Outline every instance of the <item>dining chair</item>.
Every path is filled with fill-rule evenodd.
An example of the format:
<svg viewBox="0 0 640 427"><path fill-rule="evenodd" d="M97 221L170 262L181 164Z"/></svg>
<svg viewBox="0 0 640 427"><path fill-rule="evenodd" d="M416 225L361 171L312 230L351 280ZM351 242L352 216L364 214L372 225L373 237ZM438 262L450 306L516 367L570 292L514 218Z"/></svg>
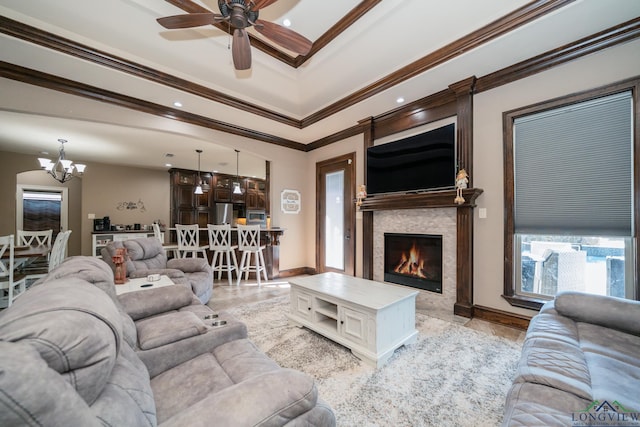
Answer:
<svg viewBox="0 0 640 427"><path fill-rule="evenodd" d="M206 250L209 246L200 246L199 237L199 228L198 224L186 225L176 224L176 228L178 244L178 254L179 258L187 258L190 253L193 258L198 257L198 253L202 255L207 260Z"/></svg>
<svg viewBox="0 0 640 427"><path fill-rule="evenodd" d="M17 230L17 246L51 246L53 233L52 229L47 230L41 230L33 231L21 230Z"/></svg>
<svg viewBox="0 0 640 427"><path fill-rule="evenodd" d="M23 230L17 230L17 237L16 246L46 246L51 247L53 232L52 228L47 230L37 230L33 231Z"/></svg>
<svg viewBox="0 0 640 427"><path fill-rule="evenodd" d="M158 223L153 223L152 228L153 226L154 235L160 242L162 245L166 255L173 254L174 259L179 257L178 252L178 244L164 244L164 241L160 227Z"/></svg>
<svg viewBox="0 0 640 427"><path fill-rule="evenodd" d="M218 281L222 276L222 272L226 270L229 286L232 286L232 272L235 271L239 275L238 265L235 250L239 247L236 245L232 245L231 238L231 228L229 224L218 225L208 224L209 250L213 252L211 266L214 273L218 271Z"/></svg>
<svg viewBox="0 0 640 427"><path fill-rule="evenodd" d="M26 277L27 283L45 276L61 263L66 258L68 242L72 230L66 230L68 231L59 232L55 240L51 251L49 255L49 259L47 265L29 265L22 270Z"/></svg>
<svg viewBox="0 0 640 427"><path fill-rule="evenodd" d="M26 290L26 277L15 271L15 261L14 254L15 244L14 235L0 236L0 307L9 307L18 296Z"/></svg>
<svg viewBox="0 0 640 427"><path fill-rule="evenodd" d="M264 260L263 251L266 246L260 244L260 225L237 225L238 235L238 247L242 254L240 264L237 284L239 285L243 272L247 281L250 273L255 271L258 285L261 285L260 274L262 271L265 281L267 281L266 265ZM254 255L255 264L251 265L251 255Z"/></svg>

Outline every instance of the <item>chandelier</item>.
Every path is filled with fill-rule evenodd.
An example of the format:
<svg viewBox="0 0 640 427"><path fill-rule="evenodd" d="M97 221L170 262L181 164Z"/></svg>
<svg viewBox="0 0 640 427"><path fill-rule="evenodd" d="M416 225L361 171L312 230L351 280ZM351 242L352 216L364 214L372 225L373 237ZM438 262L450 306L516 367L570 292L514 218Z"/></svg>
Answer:
<svg viewBox="0 0 640 427"><path fill-rule="evenodd" d="M65 156L64 144L68 141L64 139L58 139L61 145L60 146L58 159L54 162L46 158L38 158L41 168L48 172L55 179L61 183L64 183L77 176L81 176L86 168L86 164L74 164L71 160L67 160Z"/></svg>

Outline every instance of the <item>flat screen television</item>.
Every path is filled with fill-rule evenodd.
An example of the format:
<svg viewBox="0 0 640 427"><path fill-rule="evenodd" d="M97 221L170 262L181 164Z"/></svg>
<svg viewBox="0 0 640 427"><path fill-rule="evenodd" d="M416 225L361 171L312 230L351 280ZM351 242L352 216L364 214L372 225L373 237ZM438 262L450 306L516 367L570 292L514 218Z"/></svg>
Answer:
<svg viewBox="0 0 640 427"><path fill-rule="evenodd" d="M455 188L456 163L455 124L451 124L427 132L392 142L371 147L367 149L367 193L371 195L387 193L408 192L417 192L430 190Z"/></svg>

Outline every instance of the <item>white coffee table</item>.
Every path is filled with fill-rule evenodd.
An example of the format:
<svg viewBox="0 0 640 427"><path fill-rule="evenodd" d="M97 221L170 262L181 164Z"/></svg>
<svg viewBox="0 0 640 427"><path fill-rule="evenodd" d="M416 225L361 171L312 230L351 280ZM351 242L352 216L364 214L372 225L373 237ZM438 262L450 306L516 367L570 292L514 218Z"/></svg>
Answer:
<svg viewBox="0 0 640 427"><path fill-rule="evenodd" d="M115 286L117 295L129 292L153 289L166 286L174 285L174 283L169 277L165 275L161 275L159 280L154 281L150 281L145 277L143 278L129 279L127 283L123 284L116 284Z"/></svg>
<svg viewBox="0 0 640 427"><path fill-rule="evenodd" d="M336 273L325 273L317 275L290 279L291 291L291 312L287 315L291 323L301 327L306 327L350 349L355 356L375 367L381 367L391 356L397 348L416 341L418 332L415 328L415 301L418 291L408 288L377 282Z"/></svg>

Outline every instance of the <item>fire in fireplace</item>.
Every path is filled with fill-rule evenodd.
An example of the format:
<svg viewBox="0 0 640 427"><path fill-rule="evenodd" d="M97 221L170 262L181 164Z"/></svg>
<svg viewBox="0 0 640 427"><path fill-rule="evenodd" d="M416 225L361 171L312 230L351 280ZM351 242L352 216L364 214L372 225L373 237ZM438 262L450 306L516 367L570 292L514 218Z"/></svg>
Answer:
<svg viewBox="0 0 640 427"><path fill-rule="evenodd" d="M442 293L442 235L413 234L384 233L384 281L409 286L434 292Z"/></svg>

